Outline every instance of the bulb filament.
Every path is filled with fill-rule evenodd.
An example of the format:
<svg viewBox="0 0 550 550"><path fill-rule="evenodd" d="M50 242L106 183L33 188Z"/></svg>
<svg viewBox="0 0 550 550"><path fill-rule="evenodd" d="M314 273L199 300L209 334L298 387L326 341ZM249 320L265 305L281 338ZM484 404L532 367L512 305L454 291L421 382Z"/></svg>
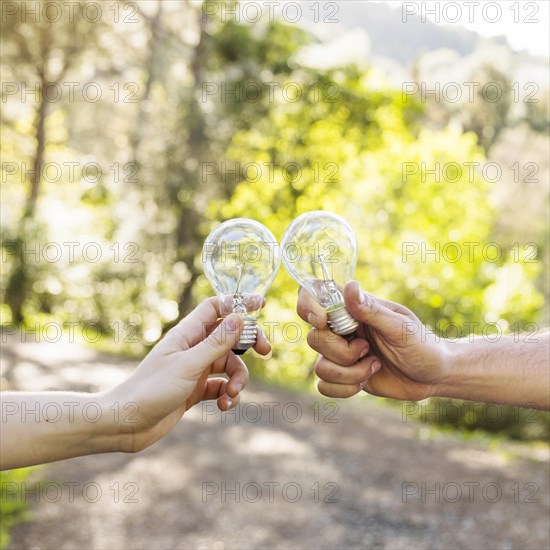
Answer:
<svg viewBox="0 0 550 550"><path fill-rule="evenodd" d="M246 313L246 307L244 304L244 299L243 295L240 290L241 281L244 269L244 264L240 262L236 264L239 271L237 283L237 287L233 297L233 308L234 312L241 313Z"/></svg>
<svg viewBox="0 0 550 550"><path fill-rule="evenodd" d="M325 287L328 292L329 306L336 306L342 302L341 295L335 282L329 274L328 268L326 264L325 259L321 253L318 257L323 273Z"/></svg>

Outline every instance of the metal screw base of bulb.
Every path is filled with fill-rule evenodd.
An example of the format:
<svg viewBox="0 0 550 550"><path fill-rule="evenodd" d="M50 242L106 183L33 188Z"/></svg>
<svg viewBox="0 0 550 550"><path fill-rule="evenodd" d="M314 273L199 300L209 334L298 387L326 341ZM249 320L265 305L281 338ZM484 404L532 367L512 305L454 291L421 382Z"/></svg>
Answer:
<svg viewBox="0 0 550 550"><path fill-rule="evenodd" d="M257 335L257 320L244 316L243 319L244 326L239 340L232 350L235 354L240 355L244 353L256 343Z"/></svg>
<svg viewBox="0 0 550 550"><path fill-rule="evenodd" d="M348 335L355 331L359 326L359 322L354 318L350 314L343 304L340 308L327 312L328 324L332 331L337 334L343 336Z"/></svg>

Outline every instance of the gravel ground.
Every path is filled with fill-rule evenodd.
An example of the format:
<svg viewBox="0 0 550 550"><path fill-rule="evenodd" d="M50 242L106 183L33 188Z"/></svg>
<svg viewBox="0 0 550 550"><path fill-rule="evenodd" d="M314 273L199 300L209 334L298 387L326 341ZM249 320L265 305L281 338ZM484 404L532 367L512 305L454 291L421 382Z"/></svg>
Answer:
<svg viewBox="0 0 550 550"><path fill-rule="evenodd" d="M256 382L250 385L240 407L233 413L215 412L211 402L194 408L166 439L137 455L112 454L84 457L45 466L37 473L43 484L37 496L28 493L32 518L14 528L10 549L148 549L373 548L406 549L418 548L541 549L550 547L548 449L536 451L525 445L503 444L497 448L486 441L466 441L458 435L437 433L417 421L403 422L401 410L382 406L372 398L360 397L345 401L329 401L312 394L300 394ZM2 373L9 386L29 390L62 389L95 390L110 386L125 376L136 364L105 356L72 344L23 344L13 340L3 347ZM27 492L36 487L29 481Z"/></svg>

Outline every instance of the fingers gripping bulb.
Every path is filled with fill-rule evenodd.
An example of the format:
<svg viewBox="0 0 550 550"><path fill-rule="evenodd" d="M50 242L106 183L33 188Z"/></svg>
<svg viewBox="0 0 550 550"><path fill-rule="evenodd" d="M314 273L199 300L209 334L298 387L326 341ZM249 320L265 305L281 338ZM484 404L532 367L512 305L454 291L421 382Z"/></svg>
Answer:
<svg viewBox="0 0 550 550"><path fill-rule="evenodd" d="M346 309L343 296L337 284L344 284L353 278L357 259L357 243L354 233L345 220L329 212L321 211L313 211L302 215L292 222L285 232L282 243L283 261L288 272L297 282L307 290L326 311L329 326L334 333L344 336L351 334L358 328L359 324Z"/></svg>
<svg viewBox="0 0 550 550"><path fill-rule="evenodd" d="M221 315L225 317L231 313L237 313L243 318L243 328L239 341L232 350L237 354L242 354L256 343L258 330L257 320L264 303L264 296L277 274L280 266L280 247L271 232L263 225L253 220L240 218L224 222L212 231L204 243L202 256L204 273L219 297Z"/></svg>

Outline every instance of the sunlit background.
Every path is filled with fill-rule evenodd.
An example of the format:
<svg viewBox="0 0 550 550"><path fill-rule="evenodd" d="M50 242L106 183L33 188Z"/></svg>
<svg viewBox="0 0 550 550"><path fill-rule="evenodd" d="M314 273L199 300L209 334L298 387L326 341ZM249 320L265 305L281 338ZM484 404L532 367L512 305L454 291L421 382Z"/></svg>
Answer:
<svg viewBox="0 0 550 550"><path fill-rule="evenodd" d="M357 279L374 294L405 304L433 329L448 337L465 336L468 323L477 323L474 333L531 333L548 326L549 73L548 2L492 2L502 9L499 21L488 21L479 6L471 23L466 10L456 24L423 12L446 7L447 2L299 2L301 17L291 23L283 1L271 21L266 7L257 23L229 15L232 2L154 1L100 3L104 14L96 23L63 15L58 22L23 15L23 3L11 2L18 10L13 16L2 7L2 236L1 311L5 345L23 332L51 322L76 327L77 345L139 359L173 324L212 291L203 274L200 253L204 238L217 223L235 217L253 218L268 226L278 240L296 215L322 208L346 217L360 240ZM253 377L306 391L312 387L315 354L304 343L308 328L295 315L297 284L282 270L270 291L260 322L272 322L273 358L268 362L248 359ZM517 438L543 440L548 434L547 417L534 427L509 416L499 427L467 415L451 428L492 428ZM3 387L18 389L16 369L4 372ZM285 338L284 323L297 326L302 338ZM73 380L83 382L89 374L81 368Z"/></svg>
<svg viewBox="0 0 550 550"><path fill-rule="evenodd" d="M467 11L462 14L465 26L431 24L431 4L346 2L320 5L304 2L298 23L295 9L248 24L256 11L242 11L239 24L226 4L202 8L199 2L139 3L139 16L132 16L133 4L103 13L98 23L60 21L48 24L45 18L8 16L3 48L4 112L2 315L4 323L30 323L43 318L86 324L108 336L117 325L129 324L139 337L130 347L137 353L160 337L164 329L211 291L202 274L199 250L212 225L231 217L251 217L269 226L278 239L294 216L311 209L328 209L347 217L360 238L360 263L357 276L371 291L407 304L427 322L497 321L504 329L515 323L544 322L544 303L547 296L548 60L539 44L546 37L547 3L535 3L538 23L511 24L518 15L504 1L500 35L475 11L477 24L469 24ZM312 358L301 343L275 351L275 358L264 374L285 380L304 377ZM282 322L294 320L295 285L282 272L269 298L265 317ZM444 248L448 242L458 242L463 256L455 262L456 249ZM450 254L423 254L438 247ZM41 78L48 89L40 96ZM42 169L31 172L37 160Z"/></svg>

